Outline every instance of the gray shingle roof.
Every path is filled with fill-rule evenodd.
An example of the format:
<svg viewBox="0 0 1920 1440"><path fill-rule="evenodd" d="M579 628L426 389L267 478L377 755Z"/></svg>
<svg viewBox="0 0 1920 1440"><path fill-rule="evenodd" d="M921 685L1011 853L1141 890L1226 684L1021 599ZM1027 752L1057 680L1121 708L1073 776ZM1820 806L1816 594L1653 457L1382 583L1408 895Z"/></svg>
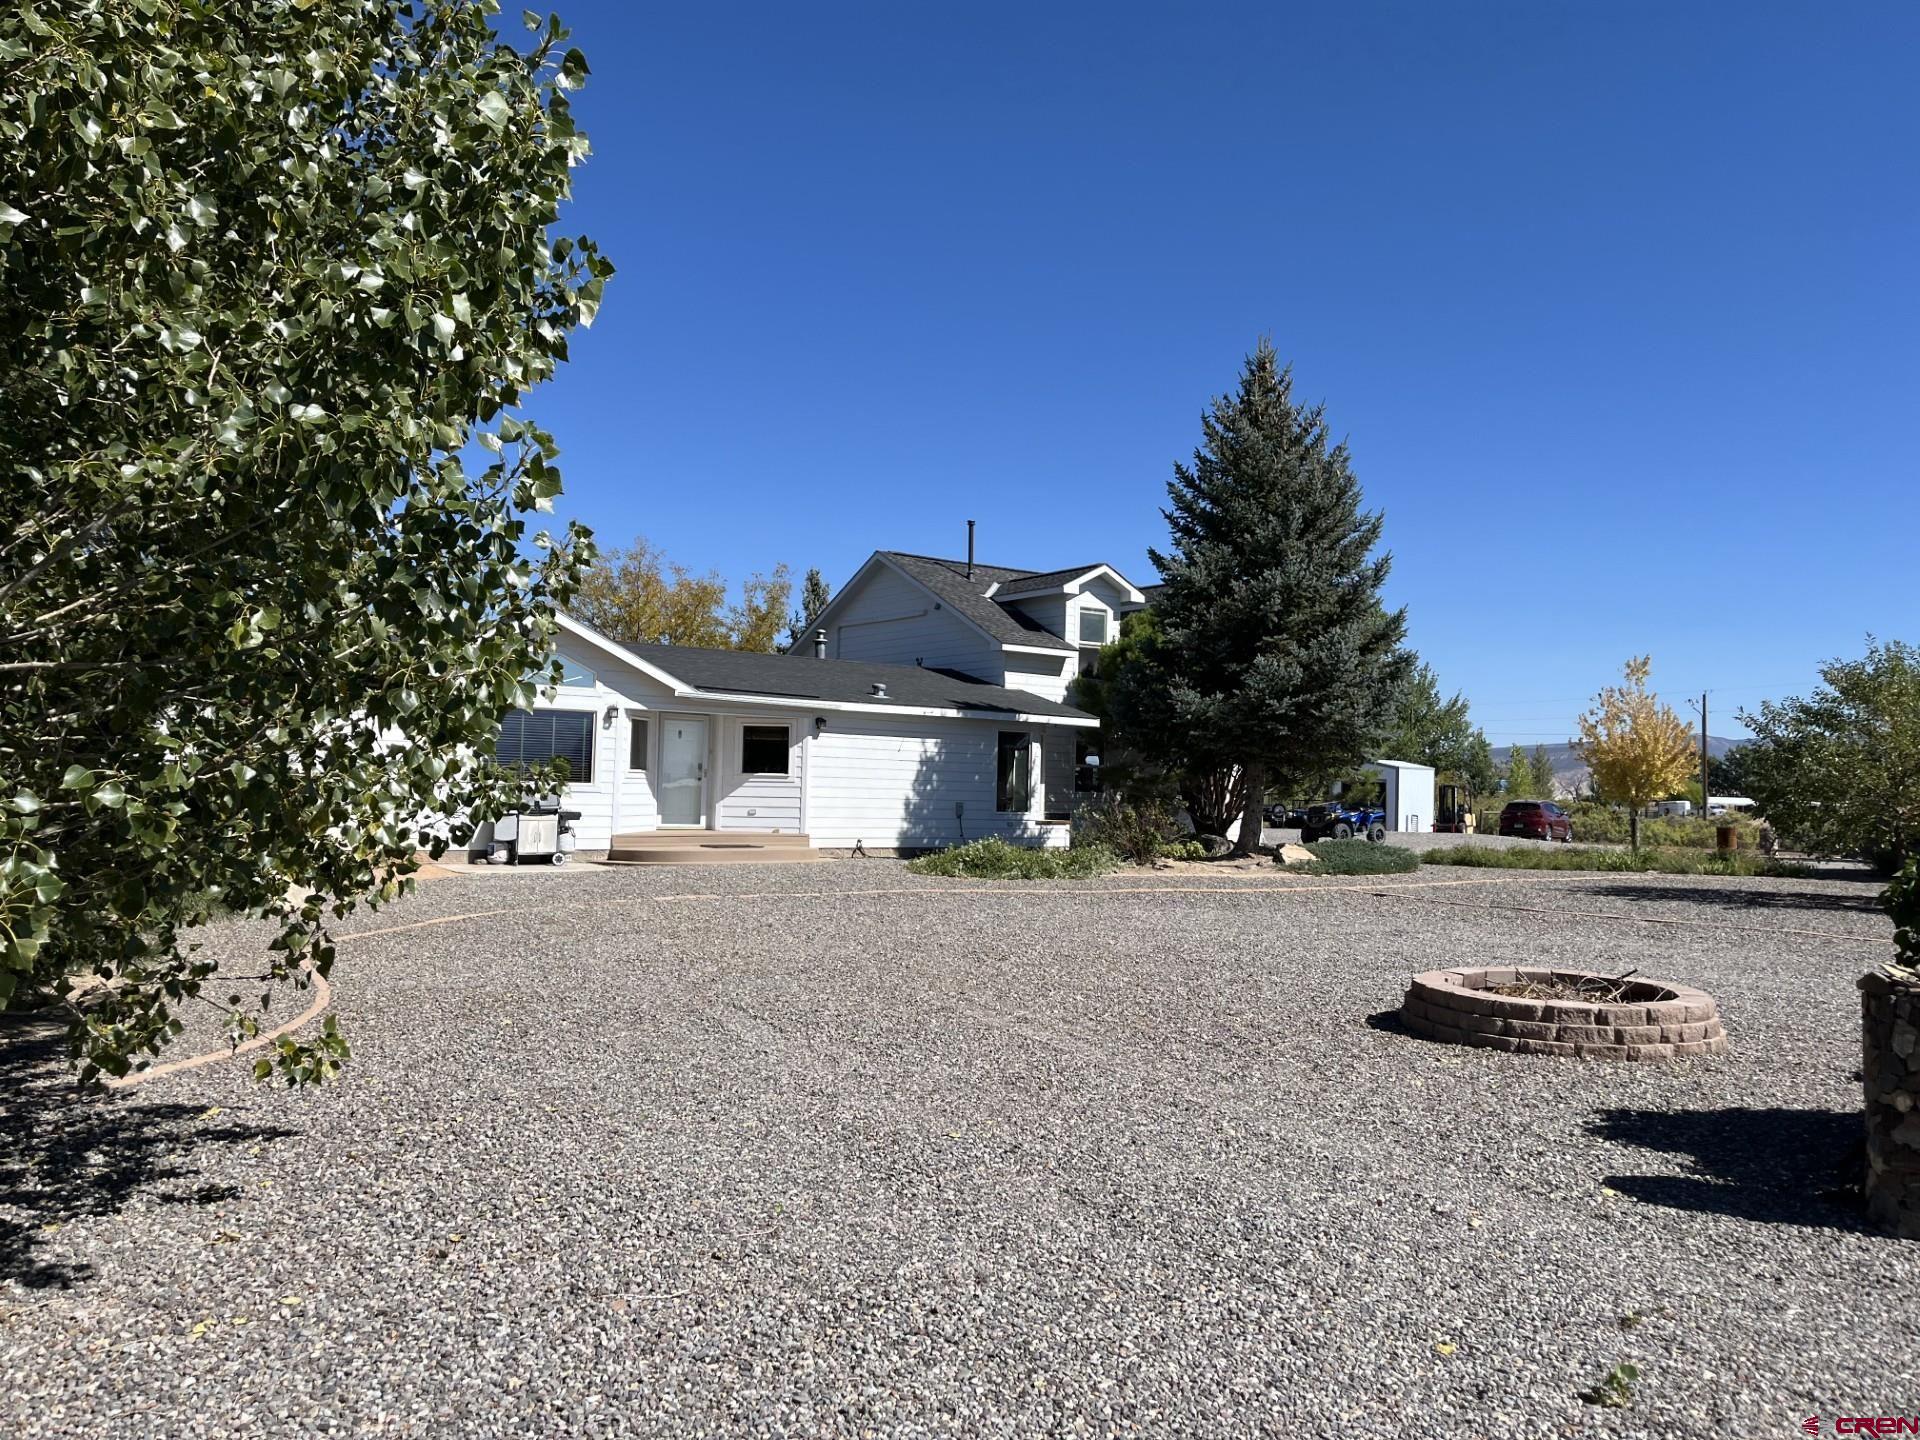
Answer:
<svg viewBox="0 0 1920 1440"><path fill-rule="evenodd" d="M966 562L880 550L879 554L936 595L942 602L1003 644L1023 645L1074 653L1078 647L987 598L985 592L991 585L1028 580L1039 572L975 564L971 581L966 576Z"/></svg>
<svg viewBox="0 0 1920 1440"><path fill-rule="evenodd" d="M1073 719L1090 719L1086 712L1019 690L988 684L956 672L920 667L844 660L654 644L627 644L623 647L694 689L710 692L891 706L959 709ZM871 693L876 682L887 686L884 699Z"/></svg>
<svg viewBox="0 0 1920 1440"><path fill-rule="evenodd" d="M1089 564L1052 571L1022 574L1016 579L1004 583L1002 589L1018 591L1041 590L1062 585L1102 566L1106 562L1095 562Z"/></svg>

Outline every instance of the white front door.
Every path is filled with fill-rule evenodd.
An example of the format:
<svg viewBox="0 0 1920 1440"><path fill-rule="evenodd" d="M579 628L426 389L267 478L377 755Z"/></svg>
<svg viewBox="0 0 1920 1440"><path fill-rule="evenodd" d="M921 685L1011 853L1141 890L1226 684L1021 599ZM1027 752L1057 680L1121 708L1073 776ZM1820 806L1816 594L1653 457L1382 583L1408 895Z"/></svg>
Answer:
<svg viewBox="0 0 1920 1440"><path fill-rule="evenodd" d="M660 718L658 803L661 824L667 826L704 826L706 817L705 789L708 728L705 718L667 715Z"/></svg>

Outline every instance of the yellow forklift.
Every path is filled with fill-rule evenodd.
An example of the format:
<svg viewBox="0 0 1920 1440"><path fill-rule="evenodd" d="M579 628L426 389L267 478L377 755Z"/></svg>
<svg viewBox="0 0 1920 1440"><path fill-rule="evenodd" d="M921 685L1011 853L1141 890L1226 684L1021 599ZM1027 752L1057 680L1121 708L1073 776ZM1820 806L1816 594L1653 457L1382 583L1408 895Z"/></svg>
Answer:
<svg viewBox="0 0 1920 1440"><path fill-rule="evenodd" d="M1438 833L1471 834L1475 828L1475 803L1470 785L1463 781L1440 783L1436 788L1436 816L1432 829Z"/></svg>

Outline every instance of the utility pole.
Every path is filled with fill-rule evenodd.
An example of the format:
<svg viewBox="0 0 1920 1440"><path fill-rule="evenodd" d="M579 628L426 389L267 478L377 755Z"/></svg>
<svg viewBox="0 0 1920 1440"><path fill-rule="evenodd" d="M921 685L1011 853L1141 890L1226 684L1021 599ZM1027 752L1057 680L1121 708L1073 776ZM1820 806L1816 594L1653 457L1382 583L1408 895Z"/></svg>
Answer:
<svg viewBox="0 0 1920 1440"><path fill-rule="evenodd" d="M1700 744L1701 758L1702 813L1706 814L1709 802L1710 755L1708 733L1708 692L1703 691L1700 710L1702 723Z"/></svg>
<svg viewBox="0 0 1920 1440"><path fill-rule="evenodd" d="M1703 692L1697 707L1701 722L1700 733L1700 773L1701 793L1700 812L1704 817L1707 809L1709 790L1710 756L1708 737L1708 692ZM1690 708L1695 703L1689 700Z"/></svg>

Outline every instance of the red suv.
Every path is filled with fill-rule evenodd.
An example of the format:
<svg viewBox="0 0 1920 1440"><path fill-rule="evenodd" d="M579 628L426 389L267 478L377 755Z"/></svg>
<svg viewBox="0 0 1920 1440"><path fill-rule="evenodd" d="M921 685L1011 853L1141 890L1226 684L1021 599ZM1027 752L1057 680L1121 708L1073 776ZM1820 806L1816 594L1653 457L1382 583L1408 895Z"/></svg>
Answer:
<svg viewBox="0 0 1920 1440"><path fill-rule="evenodd" d="M1504 807L1499 818L1498 831L1501 835L1571 843L1573 834L1571 818L1555 804L1546 801L1525 800L1510 802Z"/></svg>

